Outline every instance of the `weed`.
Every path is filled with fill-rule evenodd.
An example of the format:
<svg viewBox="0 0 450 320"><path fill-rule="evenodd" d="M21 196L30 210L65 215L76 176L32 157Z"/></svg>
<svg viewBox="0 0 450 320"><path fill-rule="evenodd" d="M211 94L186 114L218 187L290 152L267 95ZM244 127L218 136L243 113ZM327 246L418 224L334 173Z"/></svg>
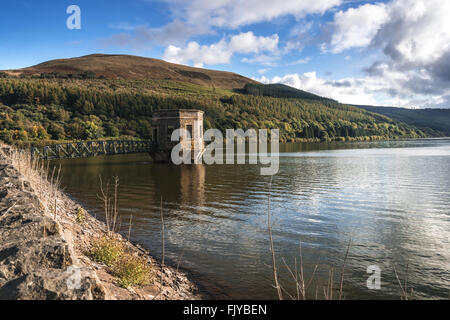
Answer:
<svg viewBox="0 0 450 320"><path fill-rule="evenodd" d="M149 284L151 279L151 269L148 263L145 258L131 255L132 254L125 254L116 265L114 269L114 273L119 279L119 283L122 287L127 288L131 286L136 285L140 286Z"/></svg>
<svg viewBox="0 0 450 320"><path fill-rule="evenodd" d="M150 283L152 271L150 265L144 257L139 257L126 252L123 242L113 237L104 237L93 241L89 254L92 259L97 262L102 263L109 267L112 274L118 278L119 285L125 288L136 285L138 286L145 285Z"/></svg>
<svg viewBox="0 0 450 320"><path fill-rule="evenodd" d="M124 247L123 243L115 238L111 237L102 237L104 238L97 239L93 241L91 249L89 254L92 259L97 262L102 263L109 267L114 268L116 264L120 261L121 258L124 253Z"/></svg>
<svg viewBox="0 0 450 320"><path fill-rule="evenodd" d="M76 222L79 224L83 224L86 219L86 214L84 209L80 207L77 208L77 213Z"/></svg>

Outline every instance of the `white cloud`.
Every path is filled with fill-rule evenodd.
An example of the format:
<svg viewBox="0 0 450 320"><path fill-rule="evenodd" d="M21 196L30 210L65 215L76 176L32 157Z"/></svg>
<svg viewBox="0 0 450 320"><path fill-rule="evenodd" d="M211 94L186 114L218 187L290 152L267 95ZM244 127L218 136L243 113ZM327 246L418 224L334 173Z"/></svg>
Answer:
<svg viewBox="0 0 450 320"><path fill-rule="evenodd" d="M418 92L412 95L402 84L410 76L394 70L390 70L384 77L373 76L369 76L358 78L344 78L336 80L328 80L318 77L315 71L299 74L295 73L282 76L277 76L270 78L263 76L252 79L264 83L280 83L288 85L298 89L314 93L321 96L331 98L343 103L361 105L380 105L410 108L426 108L433 107L448 108L450 105L450 94L448 93L430 95Z"/></svg>
<svg viewBox="0 0 450 320"><path fill-rule="evenodd" d="M267 74L268 69L259 69L258 72L259 74L264 75L266 72Z"/></svg>
<svg viewBox="0 0 450 320"><path fill-rule="evenodd" d="M116 24L111 24L110 28L122 30L123 32L102 40L102 44L108 46L118 46L125 47L129 46L136 50L148 49L155 45L180 45L185 43L186 39L199 34L211 34L212 32L208 27L200 24L196 25L191 25L179 20L175 20L161 27L155 28L151 28L145 25L134 26L124 22Z"/></svg>
<svg viewBox="0 0 450 320"><path fill-rule="evenodd" d="M450 1L434 0L394 0L390 5L390 15L389 20L380 31L375 39L376 44L384 48L386 54L394 58L400 58L406 62L421 63L429 63L437 60L450 49L450 21L449 17L450 7Z"/></svg>
<svg viewBox="0 0 450 320"><path fill-rule="evenodd" d="M131 25L127 22L121 22L119 23L113 23L109 25L110 28L115 29L121 30L124 31L133 31L140 26L135 26Z"/></svg>
<svg viewBox="0 0 450 320"><path fill-rule="evenodd" d="M306 64L310 62L313 59L310 57L305 57L307 58L300 59L293 62L290 64L293 65Z"/></svg>
<svg viewBox="0 0 450 320"><path fill-rule="evenodd" d="M173 20L165 25L155 28L149 27L145 24L137 26L124 22L110 24L111 28L124 31L101 41L103 45L130 46L138 50L150 48L154 45L185 45L188 40L196 35L215 34L219 28L236 29L242 26L271 21L275 19L289 15L299 19L311 14L322 14L329 10L342 4L345 0L293 0L285 1L261 0L156 0L159 2L165 2L168 6L168 10ZM293 29L293 31L306 33L311 24ZM301 45L298 41L287 45L286 50L291 46L299 47ZM155 0L142 0L152 4Z"/></svg>
<svg viewBox="0 0 450 320"><path fill-rule="evenodd" d="M181 64L189 64L191 61L195 67L203 67L204 64L211 65L229 63L232 53L232 52L228 50L226 40L221 40L220 42L208 46L206 45L200 45L196 42L190 42L185 48L181 48L171 45L165 50L163 59L169 62Z"/></svg>
<svg viewBox="0 0 450 320"><path fill-rule="evenodd" d="M206 0L193 0L189 1L181 0L166 0L166 2L173 4L172 9L178 17L185 19L188 23L193 24L201 23L206 24L212 27L220 27L237 28L241 26L267 21L271 21L279 17L287 15L292 15L297 18L301 18L309 14L322 14L328 10L341 4L344 0L294 0L284 1L262 0L220 0L216 1Z"/></svg>
<svg viewBox="0 0 450 320"><path fill-rule="evenodd" d="M378 4L368 4L361 6L358 8L351 8L346 11L339 11L334 16L334 21L331 26L333 30L330 46L333 53L339 53L347 49L355 47L365 47L369 45L381 27L389 18L388 8L385 4L382 3Z"/></svg>
<svg viewBox="0 0 450 320"><path fill-rule="evenodd" d="M379 50L378 60L366 69L367 75L366 79L375 79L384 86L381 90L391 98L392 103L411 104L422 106L429 106L433 104L441 107L449 101L450 91L450 22L448 16L450 9L450 1L434 0L393 0L387 3L369 4L336 13L332 25L333 32L328 43L321 48L335 53L339 53L351 48L370 46L372 49Z"/></svg>
<svg viewBox="0 0 450 320"><path fill-rule="evenodd" d="M371 86L374 91L375 89L376 83L369 83L365 80L350 78L343 79L336 81L330 81L317 77L316 71L299 74L287 74L281 77L280 76L276 76L271 79L264 76L254 79L263 83L282 83L298 89L310 92L325 97L331 98L343 103L358 104L376 104L375 93L367 90L367 86Z"/></svg>
<svg viewBox="0 0 450 320"><path fill-rule="evenodd" d="M450 96L450 20L447 16L450 11L450 1L430 0L394 0L390 5L390 14L389 21L385 23L373 40L374 45L382 49L384 56L367 70L369 75L379 77L388 81L394 96L404 99L413 99L419 104L428 106L433 103L442 107L441 101L449 101L441 97Z"/></svg>
<svg viewBox="0 0 450 320"><path fill-rule="evenodd" d="M235 52L244 53L258 53L262 51L275 51L278 47L279 36L275 34L269 37L256 36L251 32L247 32L245 33L241 33L232 37L229 44L229 49Z"/></svg>
<svg viewBox="0 0 450 320"><path fill-rule="evenodd" d="M414 62L420 61L425 63L435 60L448 50L450 46L450 20L448 16L450 9L450 1L434 0L394 0L388 3L365 4L357 8L350 8L346 11L340 11L335 14L331 26L333 33L329 44L333 53L339 53L347 49L357 47L366 47L372 43L386 50L387 55L395 55L407 61Z"/></svg>
<svg viewBox="0 0 450 320"><path fill-rule="evenodd" d="M279 67L279 65L277 61L280 59L278 52L269 55L265 54L263 54L257 55L250 58L246 57L242 58L241 61L242 62L246 63L257 64L270 67Z"/></svg>
<svg viewBox="0 0 450 320"><path fill-rule="evenodd" d="M201 45L196 42L189 42L187 46L183 48L171 45L167 47L164 53L163 59L170 62L182 64L187 64L191 63L195 66L201 67L205 64L207 65L226 64L230 63L231 58L235 53L246 54L258 54L262 52L272 52L278 50L278 35L273 35L269 37L256 36L251 32L247 32L232 36L229 41L223 39L216 43L209 45Z"/></svg>
<svg viewBox="0 0 450 320"><path fill-rule="evenodd" d="M301 38L306 37L310 34L314 24L313 21L306 22L302 21L302 22L296 25L290 30L289 35L291 37Z"/></svg>

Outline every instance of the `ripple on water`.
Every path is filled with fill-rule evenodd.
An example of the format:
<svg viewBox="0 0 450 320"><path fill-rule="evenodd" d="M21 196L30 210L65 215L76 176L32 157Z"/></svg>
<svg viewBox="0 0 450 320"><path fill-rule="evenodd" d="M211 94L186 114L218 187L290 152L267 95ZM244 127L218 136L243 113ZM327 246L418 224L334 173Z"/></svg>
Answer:
<svg viewBox="0 0 450 320"><path fill-rule="evenodd" d="M141 242L157 256L161 254L160 202L162 197L167 236L167 257L175 262L182 256L182 265L195 273L197 281L229 298L275 298L272 285L267 230L267 209L269 192L275 245L279 259L284 258L293 265L301 241L305 270L310 273L319 263L318 281L327 280L327 268L340 266L350 237L352 241L346 272L346 298L398 298L400 291L393 270L394 266L403 278L408 264L408 284L421 298L448 297L450 283L450 140L438 140L383 142L334 145L346 149L305 152L293 152L297 147L290 144L288 153L281 153L280 170L269 189L270 178L259 176L259 167L250 165L181 167L153 164L143 155L62 161L63 183L68 192L80 199L101 217L103 211L97 198L99 173L104 177L120 176L121 181L119 206L126 222L129 215L133 215L133 240ZM366 267L375 263L382 268L382 291L370 292L365 287ZM281 267L280 278L289 288L289 273Z"/></svg>

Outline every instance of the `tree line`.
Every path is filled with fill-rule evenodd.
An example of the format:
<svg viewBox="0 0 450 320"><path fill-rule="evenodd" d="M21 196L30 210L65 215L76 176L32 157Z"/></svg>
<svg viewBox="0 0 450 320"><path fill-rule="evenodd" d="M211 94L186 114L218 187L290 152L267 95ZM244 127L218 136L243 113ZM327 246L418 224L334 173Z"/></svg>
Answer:
<svg viewBox="0 0 450 320"><path fill-rule="evenodd" d="M327 99L304 99L293 97L277 97L239 93L228 90L207 88L195 85L171 81L117 80L95 79L13 79L5 78L0 81L0 139L9 143L21 141L35 143L43 141L87 140L103 138L117 138L122 137L148 139L152 138L151 118L154 111L164 109L198 109L205 112L205 129L217 128L223 131L230 128L239 128L246 129L255 128L280 129L281 139L285 141L373 140L378 139L415 138L427 136L424 132L416 128L375 113Z"/></svg>

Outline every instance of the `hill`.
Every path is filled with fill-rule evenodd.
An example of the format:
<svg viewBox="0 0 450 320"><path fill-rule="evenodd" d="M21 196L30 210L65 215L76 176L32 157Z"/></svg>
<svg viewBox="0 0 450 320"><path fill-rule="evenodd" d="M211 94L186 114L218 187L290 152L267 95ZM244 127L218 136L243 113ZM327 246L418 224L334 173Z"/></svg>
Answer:
<svg viewBox="0 0 450 320"><path fill-rule="evenodd" d="M229 89L238 88L242 88L249 83L257 84L258 82L234 73L196 68L166 62L162 60L128 55L115 55L96 54L76 58L52 60L30 67L22 69L4 71L8 74L25 77L58 78L97 78L133 80L169 80L192 83L208 87L223 88Z"/></svg>
<svg viewBox="0 0 450 320"><path fill-rule="evenodd" d="M421 128L426 131L438 131L438 134L443 134L450 137L450 109L411 109L391 107L362 106L356 106L366 110L384 115L393 119Z"/></svg>

